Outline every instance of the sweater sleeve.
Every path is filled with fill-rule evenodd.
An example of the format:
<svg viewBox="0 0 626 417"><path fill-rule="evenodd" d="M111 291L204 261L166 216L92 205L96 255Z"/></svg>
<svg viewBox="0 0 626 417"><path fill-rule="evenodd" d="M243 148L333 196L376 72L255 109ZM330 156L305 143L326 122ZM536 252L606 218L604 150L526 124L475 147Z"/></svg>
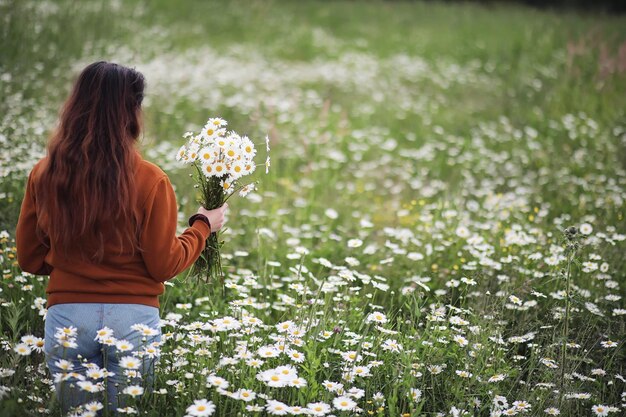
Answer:
<svg viewBox="0 0 626 417"><path fill-rule="evenodd" d="M23 271L39 275L49 275L53 268L43 260L48 253L50 246L49 240L44 233L38 233L38 222L33 187L33 170L29 175L17 225L15 237L16 241L18 264Z"/></svg>
<svg viewBox="0 0 626 417"><path fill-rule="evenodd" d="M206 240L210 234L210 227L204 222L198 219L180 235L176 237L176 232L178 217L178 210L175 192L169 179L166 175L159 179L147 197L144 207L144 220L140 242L144 250L142 256L147 269L152 278L159 282L167 281L186 269L197 260L205 246Z"/></svg>

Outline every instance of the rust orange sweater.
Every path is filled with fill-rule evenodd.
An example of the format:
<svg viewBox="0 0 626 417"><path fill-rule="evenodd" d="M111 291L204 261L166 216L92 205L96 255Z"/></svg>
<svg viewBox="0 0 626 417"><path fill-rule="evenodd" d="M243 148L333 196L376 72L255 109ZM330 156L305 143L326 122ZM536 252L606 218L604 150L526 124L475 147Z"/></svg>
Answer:
<svg viewBox="0 0 626 417"><path fill-rule="evenodd" d="M38 221L36 213L37 198L34 185L37 181L42 159L34 167L29 176L16 231L17 259L22 270L39 275L51 275L47 287L47 306L64 303L127 303L142 304L159 307L159 297L164 291L164 283L189 267L199 256L210 233L209 225L198 219L180 235L176 235L178 216L178 207L174 190L166 174L157 165L146 161L135 151L136 167L135 175L138 197L136 210L142 225L140 241L145 253L136 250L134 256L130 248L121 253L113 238L105 243L103 263L97 264L81 261L79 256L74 259L68 259L55 252L54 244L50 244L46 231L42 230L45 239L41 241L37 236Z"/></svg>

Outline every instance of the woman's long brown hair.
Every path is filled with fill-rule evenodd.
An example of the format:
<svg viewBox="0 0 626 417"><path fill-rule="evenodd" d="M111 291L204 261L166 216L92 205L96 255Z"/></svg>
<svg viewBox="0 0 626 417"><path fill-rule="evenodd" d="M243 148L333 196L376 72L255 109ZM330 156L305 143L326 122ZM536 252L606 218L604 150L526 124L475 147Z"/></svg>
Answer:
<svg viewBox="0 0 626 417"><path fill-rule="evenodd" d="M46 227L51 244L55 244L55 250L69 258L77 252L84 260L87 251L91 251L90 260L99 264L103 259L105 243L109 241L110 232L114 231L115 237L120 243L122 253L126 237L134 254L138 247L140 224L133 209L136 196L134 176L135 164L135 143L141 131L141 103L143 99L145 81L143 75L133 69L112 63L100 61L87 66L80 74L69 97L62 108L59 125L49 140L37 190L39 222Z"/></svg>

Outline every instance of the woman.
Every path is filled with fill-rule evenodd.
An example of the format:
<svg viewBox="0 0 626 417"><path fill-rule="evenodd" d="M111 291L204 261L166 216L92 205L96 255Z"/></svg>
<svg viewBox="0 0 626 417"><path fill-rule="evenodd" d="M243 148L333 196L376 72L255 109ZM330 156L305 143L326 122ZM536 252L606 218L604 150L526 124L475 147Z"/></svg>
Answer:
<svg viewBox="0 0 626 417"><path fill-rule="evenodd" d="M45 325L45 353L47 365L54 377L57 396L64 412L93 398L103 377L102 367L109 371L105 392L109 409L123 407L128 396L142 390L133 387L144 381L144 387L151 389L153 367L161 337L159 326L159 297L164 291L164 283L190 266L201 254L208 236L222 227L227 204L215 210L200 209L189 220L189 227L176 237L178 207L175 194L167 175L157 166L142 159L135 146L141 131L144 76L132 69L108 62L96 62L86 67L79 76L61 112L59 125L49 141L46 156L35 165L29 176L16 231L18 261L22 270L39 275L51 275L46 291L48 307Z"/></svg>

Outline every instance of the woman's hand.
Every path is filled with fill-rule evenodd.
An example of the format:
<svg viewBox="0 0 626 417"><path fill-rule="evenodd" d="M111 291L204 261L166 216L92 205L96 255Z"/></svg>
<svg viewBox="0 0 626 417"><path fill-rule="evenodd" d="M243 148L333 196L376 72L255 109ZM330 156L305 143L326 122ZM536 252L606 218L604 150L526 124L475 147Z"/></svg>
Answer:
<svg viewBox="0 0 626 417"><path fill-rule="evenodd" d="M228 204L226 202L224 205L216 209L208 210L202 207L199 208L197 213L205 215L209 220L211 227L211 232L215 232L221 229L224 223L225 223L224 216L225 213L228 208Z"/></svg>

